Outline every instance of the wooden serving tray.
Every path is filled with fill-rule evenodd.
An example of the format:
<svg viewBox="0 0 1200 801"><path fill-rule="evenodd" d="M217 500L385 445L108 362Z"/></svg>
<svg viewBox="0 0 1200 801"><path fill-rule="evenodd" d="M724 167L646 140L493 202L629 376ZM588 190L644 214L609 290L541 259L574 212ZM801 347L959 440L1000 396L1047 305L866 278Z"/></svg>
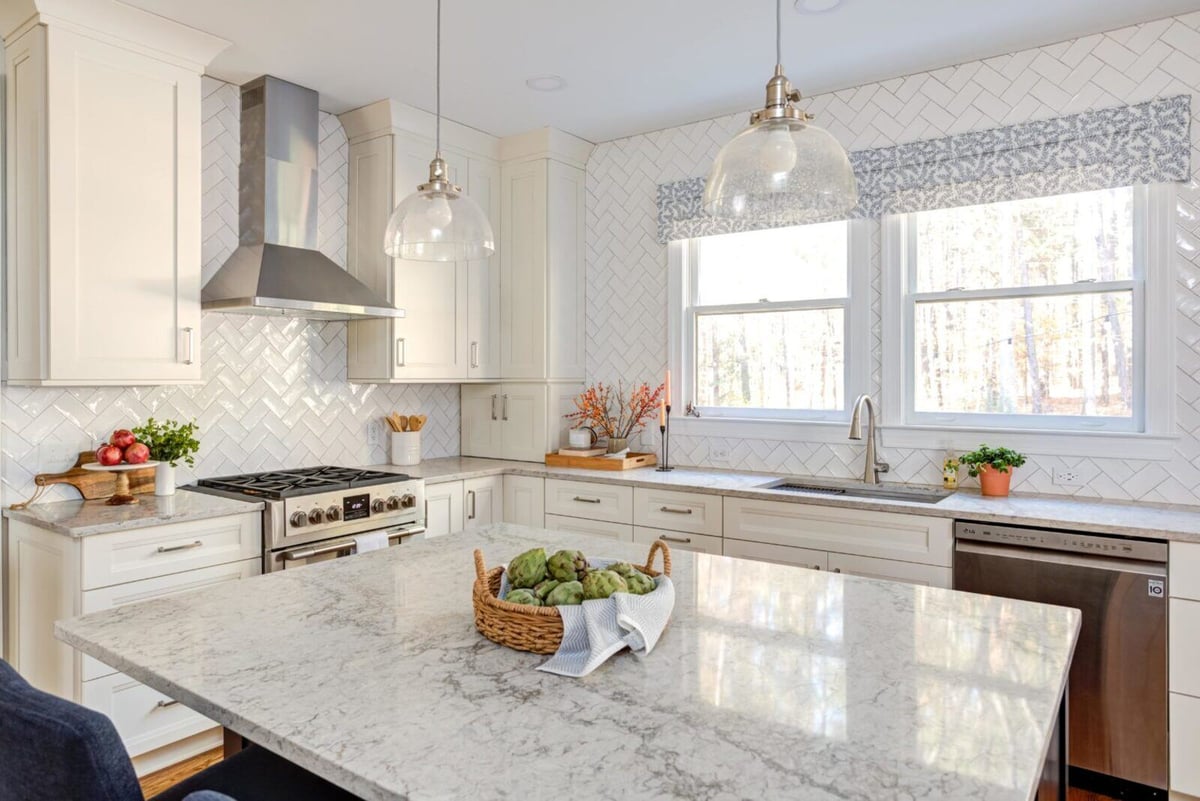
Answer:
<svg viewBox="0 0 1200 801"><path fill-rule="evenodd" d="M545 465L553 467L562 467L577 468L606 471L618 471L657 465L656 455L651 453L634 453L630 452L622 459L612 459L602 456L588 457L566 456L555 453L547 453L545 457Z"/></svg>
<svg viewBox="0 0 1200 801"><path fill-rule="evenodd" d="M77 489L85 500L105 499L114 495L116 484L116 477L114 473L84 470L82 465L96 461L95 453L89 451L81 452L74 466L65 472L54 474L37 474L33 480L38 487L44 487L55 484L68 484ZM153 466L145 469L132 470L127 473L131 494L142 494L154 492L155 472Z"/></svg>

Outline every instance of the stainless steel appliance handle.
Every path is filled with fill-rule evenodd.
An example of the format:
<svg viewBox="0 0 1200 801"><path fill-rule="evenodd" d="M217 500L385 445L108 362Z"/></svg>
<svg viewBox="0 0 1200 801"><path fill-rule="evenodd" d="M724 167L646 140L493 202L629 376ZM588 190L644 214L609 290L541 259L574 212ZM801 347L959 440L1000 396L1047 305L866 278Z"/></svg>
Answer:
<svg viewBox="0 0 1200 801"><path fill-rule="evenodd" d="M161 554L175 552L197 548L202 546L204 542L197 540L189 543L171 546L158 546L157 553Z"/></svg>
<svg viewBox="0 0 1200 801"><path fill-rule="evenodd" d="M406 365L406 339L401 337L396 339L396 366L402 367Z"/></svg>
<svg viewBox="0 0 1200 801"><path fill-rule="evenodd" d="M337 551L355 547L355 539L346 539L337 541L321 546L294 551L285 551L279 556L285 561L293 561L307 559ZM415 526L396 530L388 535L388 541L408 536L424 533L427 529L423 526Z"/></svg>
<svg viewBox="0 0 1200 801"><path fill-rule="evenodd" d="M680 509L667 506L661 506L659 511L664 513L683 514L689 515L693 514L693 510L689 508Z"/></svg>
<svg viewBox="0 0 1200 801"><path fill-rule="evenodd" d="M660 535L659 539L669 542L682 543L686 544L692 542L691 537L675 537L667 535Z"/></svg>
<svg viewBox="0 0 1200 801"><path fill-rule="evenodd" d="M184 365L191 365L194 361L194 329L191 327L185 327L182 329L186 336L186 346L185 356L182 361Z"/></svg>
<svg viewBox="0 0 1200 801"><path fill-rule="evenodd" d="M507 407L508 403L508 394L504 394L502 397L502 410L501 417L502 421L508 421Z"/></svg>
<svg viewBox="0 0 1200 801"><path fill-rule="evenodd" d="M1117 572L1138 574L1152 576L1167 576L1167 566L1155 563L1104 556L1094 556L1058 551L1045 551L1033 549L991 545L959 540L955 546L956 552L978 554L1018 560L1041 562Z"/></svg>
<svg viewBox="0 0 1200 801"><path fill-rule="evenodd" d="M467 494L469 501L469 507L470 509L467 520L471 520L475 519L476 513L476 499L474 490L469 490Z"/></svg>
<svg viewBox="0 0 1200 801"><path fill-rule="evenodd" d="M497 419L496 406L496 402L498 399L498 394L491 394L491 419L495 422Z"/></svg>
<svg viewBox="0 0 1200 801"><path fill-rule="evenodd" d="M593 504L600 504L602 499L594 498L587 498L579 496L574 496L572 501Z"/></svg>

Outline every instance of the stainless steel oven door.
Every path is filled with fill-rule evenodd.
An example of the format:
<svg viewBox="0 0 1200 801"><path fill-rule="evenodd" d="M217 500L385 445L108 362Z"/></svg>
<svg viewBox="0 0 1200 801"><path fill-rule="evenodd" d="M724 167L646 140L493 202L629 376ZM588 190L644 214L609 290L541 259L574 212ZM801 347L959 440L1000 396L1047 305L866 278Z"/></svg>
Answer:
<svg viewBox="0 0 1200 801"><path fill-rule="evenodd" d="M347 556L353 556L356 552L355 538L344 536L267 553L264 567L267 572L292 569ZM425 527L419 524L408 524L382 529L388 532L389 546L399 545L424 533Z"/></svg>

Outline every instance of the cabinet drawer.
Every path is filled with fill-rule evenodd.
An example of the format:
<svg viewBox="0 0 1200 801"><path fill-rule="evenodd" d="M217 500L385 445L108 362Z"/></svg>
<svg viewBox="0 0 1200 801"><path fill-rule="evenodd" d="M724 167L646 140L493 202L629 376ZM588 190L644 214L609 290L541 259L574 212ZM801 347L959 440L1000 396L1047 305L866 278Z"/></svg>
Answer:
<svg viewBox="0 0 1200 801"><path fill-rule="evenodd" d="M952 569L946 567L836 553L830 553L828 557L828 567L830 571L870 578L937 587L948 588L952 587Z"/></svg>
<svg viewBox="0 0 1200 801"><path fill-rule="evenodd" d="M653 489L635 488L634 493L634 523L639 526L674 531L720 536L722 532L722 497L718 495Z"/></svg>
<svg viewBox="0 0 1200 801"><path fill-rule="evenodd" d="M252 558L262 558L261 513L253 513L123 531L83 538L82 547L82 589L87 590Z"/></svg>
<svg viewBox="0 0 1200 801"><path fill-rule="evenodd" d="M1169 602L1169 689L1176 693L1182 693L1200 698L1200 633L1200 602L1171 598Z"/></svg>
<svg viewBox="0 0 1200 801"><path fill-rule="evenodd" d="M633 491L632 487L587 482L547 479L545 486L545 510L548 515L560 515L628 524L633 523Z"/></svg>
<svg viewBox="0 0 1200 801"><path fill-rule="evenodd" d="M84 682L82 686L82 704L107 715L112 721L131 758L216 727L216 723L183 705L121 673L115 673L108 676Z"/></svg>
<svg viewBox="0 0 1200 801"><path fill-rule="evenodd" d="M1169 592L1171 597L1186 598L1191 600L1200 601L1200 544L1193 543L1171 542L1169 549Z"/></svg>
<svg viewBox="0 0 1200 801"><path fill-rule="evenodd" d="M82 593L81 613L86 614L151 599L169 596L213 585L258 575L261 573L262 561L259 557L236 562L87 591ZM86 681L114 673L114 669L85 654L82 659L82 679Z"/></svg>
<svg viewBox="0 0 1200 801"><path fill-rule="evenodd" d="M951 567L953 552L953 525L950 519L920 517L913 515L864 511L806 504L725 498L724 506L724 536L727 543L731 538L763 543L810 548L827 551Z"/></svg>
<svg viewBox="0 0 1200 801"><path fill-rule="evenodd" d="M632 526L626 524L614 523L602 520L592 520L547 514L545 518L545 528L555 531L571 532L612 538L631 543L634 539ZM602 557L602 553L596 555Z"/></svg>
<svg viewBox="0 0 1200 801"><path fill-rule="evenodd" d="M1200 752L1200 699L1175 693L1169 693L1169 741L1170 787L1172 791L1200 796L1200 761L1196 757Z"/></svg>
<svg viewBox="0 0 1200 801"><path fill-rule="evenodd" d="M825 570L828 566L828 553L823 551L793 547L726 539L723 544L725 556L742 558L819 570Z"/></svg>
<svg viewBox="0 0 1200 801"><path fill-rule="evenodd" d="M681 550L701 552L717 555L721 555L723 551L721 537L688 532L670 531L640 526L633 526L633 541L649 545L659 539L664 539L672 550Z"/></svg>

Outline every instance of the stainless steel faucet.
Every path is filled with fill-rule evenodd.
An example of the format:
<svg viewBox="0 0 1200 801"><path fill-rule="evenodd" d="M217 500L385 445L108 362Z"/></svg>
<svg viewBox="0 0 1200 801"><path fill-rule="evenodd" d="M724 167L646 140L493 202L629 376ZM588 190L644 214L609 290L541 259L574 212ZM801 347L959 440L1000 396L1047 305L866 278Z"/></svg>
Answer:
<svg viewBox="0 0 1200 801"><path fill-rule="evenodd" d="M852 416L848 437L852 440L863 440L861 420L864 405L867 411L867 429L865 462L863 474L863 482L869 484L880 484L880 474L888 472L890 468L888 464L878 458L878 450L876 420L877 411L874 403L868 394L862 394L856 400L853 406Z"/></svg>

